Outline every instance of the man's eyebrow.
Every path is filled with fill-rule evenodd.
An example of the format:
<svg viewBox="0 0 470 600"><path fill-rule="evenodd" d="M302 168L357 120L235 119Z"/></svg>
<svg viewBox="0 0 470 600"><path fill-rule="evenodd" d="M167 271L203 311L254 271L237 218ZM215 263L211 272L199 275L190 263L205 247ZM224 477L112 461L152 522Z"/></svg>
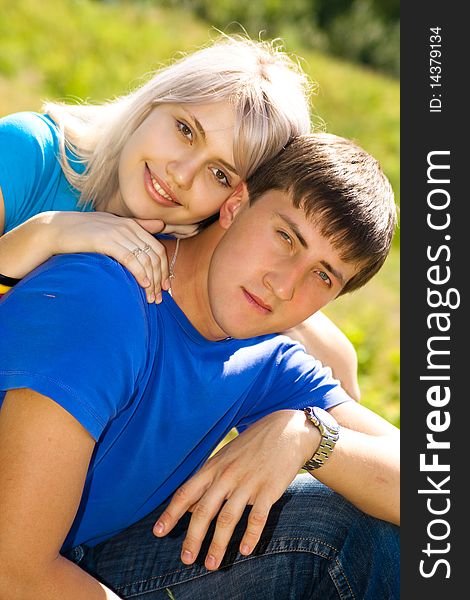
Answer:
<svg viewBox="0 0 470 600"><path fill-rule="evenodd" d="M204 128L198 119L187 109L183 107L183 109L192 120L199 134L204 141L206 141L206 133ZM218 159L217 163L218 162L222 164L226 168L236 175L238 174L234 166L222 159Z"/></svg>
<svg viewBox="0 0 470 600"><path fill-rule="evenodd" d="M306 249L308 249L308 244L299 229L296 223L291 220L288 216L280 213L276 213L277 216L286 222L286 223L296 236L302 246ZM333 274L336 279L340 282L341 286L344 286L344 278L342 274L337 270L327 261L321 259L320 263L329 271Z"/></svg>
<svg viewBox="0 0 470 600"><path fill-rule="evenodd" d="M324 260L321 260L320 263L328 270L333 274L340 283L343 288L344 285L344 278L341 273L332 267L331 264Z"/></svg>
<svg viewBox="0 0 470 600"><path fill-rule="evenodd" d="M288 216L281 213L275 213L277 217L278 217L285 221L286 223L296 236L301 244L305 249L308 249L308 245L305 239L299 229L296 223L291 220Z"/></svg>

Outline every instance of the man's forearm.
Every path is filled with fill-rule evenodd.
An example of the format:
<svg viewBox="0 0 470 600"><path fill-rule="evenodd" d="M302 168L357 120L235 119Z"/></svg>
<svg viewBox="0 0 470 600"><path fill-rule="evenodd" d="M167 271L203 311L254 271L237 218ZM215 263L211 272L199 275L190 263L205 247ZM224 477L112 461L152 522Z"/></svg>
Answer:
<svg viewBox="0 0 470 600"><path fill-rule="evenodd" d="M398 525L400 521L399 502L400 489L399 434L383 435L375 436L355 431L342 427L339 439L332 454L326 464L311 473L323 483L342 495L361 510L371 515Z"/></svg>
<svg viewBox="0 0 470 600"><path fill-rule="evenodd" d="M10 567L3 565L0 569L0 598L30 600L120 600L117 595L73 563L60 556L46 567L37 566L33 569L23 568L16 564Z"/></svg>

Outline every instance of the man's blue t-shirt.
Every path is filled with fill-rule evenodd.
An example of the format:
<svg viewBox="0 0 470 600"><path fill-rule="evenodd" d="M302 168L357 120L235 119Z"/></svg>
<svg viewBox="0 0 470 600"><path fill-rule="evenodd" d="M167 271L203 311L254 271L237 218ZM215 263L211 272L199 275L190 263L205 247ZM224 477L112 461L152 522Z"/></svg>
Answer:
<svg viewBox="0 0 470 600"><path fill-rule="evenodd" d="M59 141L57 127L49 116L30 112L23 112L10 115L0 119L0 187L3 193L5 208L5 233L39 213L51 210L64 211L91 211L92 207L78 204L79 192L70 185L64 175L59 162ZM71 154L67 152L70 163L78 173L83 171L84 166L76 161Z"/></svg>
<svg viewBox="0 0 470 600"><path fill-rule="evenodd" d="M149 305L133 276L113 260L96 254L57 256L34 271L0 302L0 404L7 389L30 388L53 399L73 415L97 441L79 510L63 549L82 543L97 544L137 521L167 499L208 457L217 444L233 426L241 429L268 413L281 408L299 408L314 404L327 408L349 399L324 368L287 337L271 336L242 341L209 342L198 333L166 292L162 305ZM78 203L79 192L69 185L58 162L59 148L57 128L49 117L33 113L19 113L0 120L0 181L5 203L5 232L38 213L49 210L85 210Z"/></svg>
<svg viewBox="0 0 470 600"><path fill-rule="evenodd" d="M283 336L265 336L247 340L207 341L192 325L170 296L165 292L162 305L148 304L143 291L129 272L111 258L93 254L56 256L31 273L0 301L0 403L8 389L29 388L50 397L75 417L96 441L79 510L63 548L67 549L81 543L93 545L112 536L146 515L162 503L205 462L214 448L233 427L243 428L266 414L279 409L318 405L326 409L350 399L326 369L305 353L300 345Z"/></svg>

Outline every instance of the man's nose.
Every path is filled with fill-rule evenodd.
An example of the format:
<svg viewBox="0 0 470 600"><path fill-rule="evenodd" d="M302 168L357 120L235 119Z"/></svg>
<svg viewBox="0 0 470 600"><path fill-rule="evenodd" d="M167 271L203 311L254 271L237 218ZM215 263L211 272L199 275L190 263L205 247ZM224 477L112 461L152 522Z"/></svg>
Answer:
<svg viewBox="0 0 470 600"><path fill-rule="evenodd" d="M298 278L298 273L292 268L286 267L267 273L264 278L264 284L277 298L283 301L289 301L293 298Z"/></svg>
<svg viewBox="0 0 470 600"><path fill-rule="evenodd" d="M174 184L181 189L185 190L189 190L193 184L195 176L197 172L197 165L193 162L185 160L173 160L168 163L166 169L167 173Z"/></svg>

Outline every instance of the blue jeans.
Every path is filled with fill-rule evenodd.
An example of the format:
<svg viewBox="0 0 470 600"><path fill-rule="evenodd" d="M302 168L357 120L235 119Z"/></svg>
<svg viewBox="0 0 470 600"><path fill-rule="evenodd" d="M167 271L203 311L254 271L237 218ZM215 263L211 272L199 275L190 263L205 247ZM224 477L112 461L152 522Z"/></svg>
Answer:
<svg viewBox="0 0 470 600"><path fill-rule="evenodd" d="M221 567L212 573L203 564L209 545L207 539L196 562L188 567L179 558L190 515L186 514L168 536L158 539L152 535L152 527L162 507L115 537L92 548L78 546L67 555L123 598L179 600L248 600L321 599L390 600L399 598L399 528L368 516L307 474L298 476L279 501L273 506L262 537L251 556L245 557L237 552L246 524L246 513L237 527ZM213 527L207 537L211 538Z"/></svg>

